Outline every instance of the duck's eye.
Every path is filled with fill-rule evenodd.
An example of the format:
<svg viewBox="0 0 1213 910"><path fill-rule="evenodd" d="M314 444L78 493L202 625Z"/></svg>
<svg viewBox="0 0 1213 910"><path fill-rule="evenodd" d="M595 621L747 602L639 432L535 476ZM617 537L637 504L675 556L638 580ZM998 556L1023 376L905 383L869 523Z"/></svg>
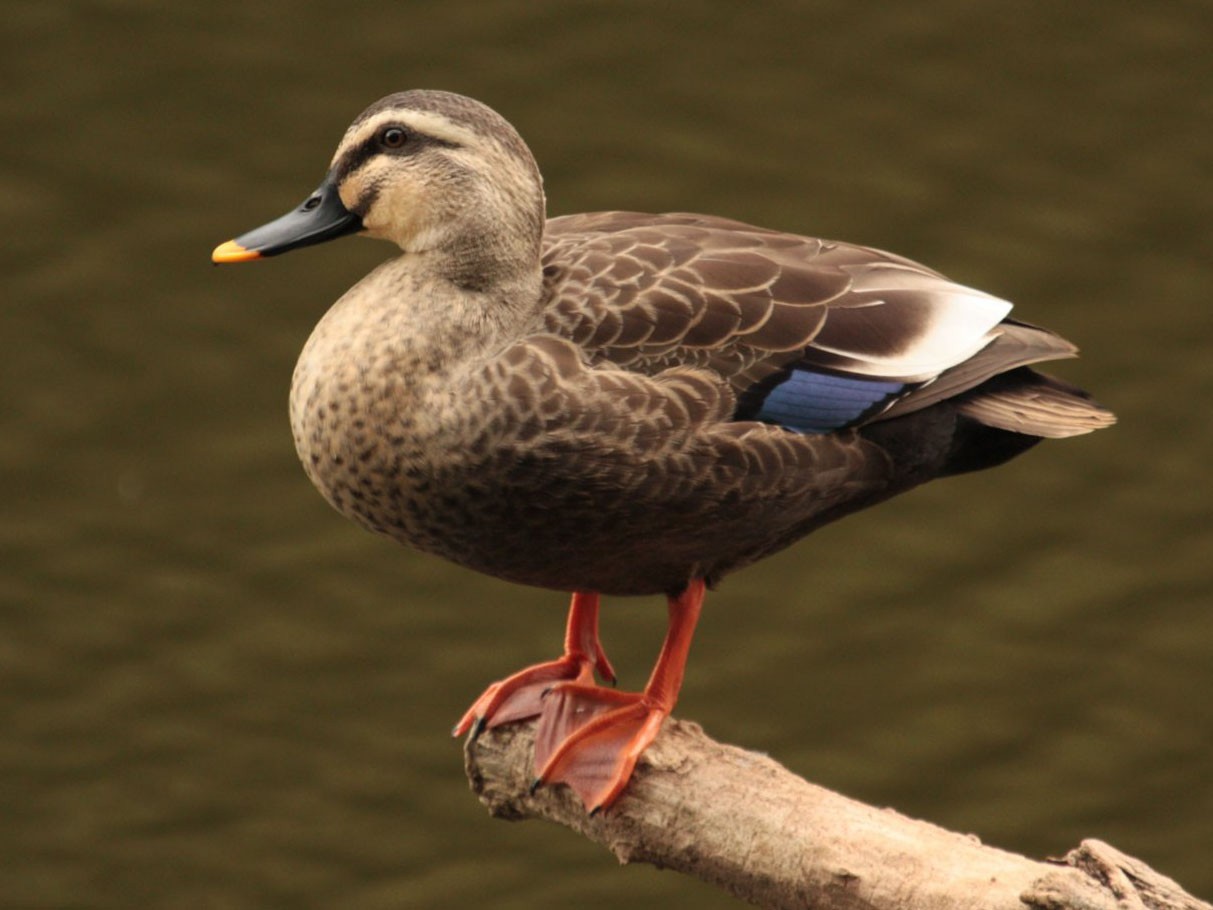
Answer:
<svg viewBox="0 0 1213 910"><path fill-rule="evenodd" d="M408 135L405 130L399 127L386 127L380 134L379 141L382 146L389 149L398 149L405 145L408 139Z"/></svg>

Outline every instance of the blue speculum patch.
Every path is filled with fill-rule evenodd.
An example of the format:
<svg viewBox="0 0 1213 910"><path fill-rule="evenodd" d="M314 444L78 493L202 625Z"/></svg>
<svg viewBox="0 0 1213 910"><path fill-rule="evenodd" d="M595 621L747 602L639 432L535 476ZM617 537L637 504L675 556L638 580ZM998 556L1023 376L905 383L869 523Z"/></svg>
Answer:
<svg viewBox="0 0 1213 910"><path fill-rule="evenodd" d="M769 390L758 408L747 415L752 419L777 424L806 433L825 433L845 426L859 419L906 389L908 383L816 372L801 368L795 368Z"/></svg>

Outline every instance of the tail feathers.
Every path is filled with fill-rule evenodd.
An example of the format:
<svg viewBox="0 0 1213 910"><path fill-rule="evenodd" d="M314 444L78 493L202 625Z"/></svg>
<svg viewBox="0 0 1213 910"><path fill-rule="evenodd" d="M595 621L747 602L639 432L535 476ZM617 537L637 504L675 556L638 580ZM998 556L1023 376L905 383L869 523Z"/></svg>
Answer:
<svg viewBox="0 0 1213 910"><path fill-rule="evenodd" d="M987 380L971 392L955 399L960 413L989 427L1042 438L1061 438L1083 434L1115 424L1116 418L1114 414L1094 401L1088 393L1070 384L1027 368L1021 367Z"/></svg>

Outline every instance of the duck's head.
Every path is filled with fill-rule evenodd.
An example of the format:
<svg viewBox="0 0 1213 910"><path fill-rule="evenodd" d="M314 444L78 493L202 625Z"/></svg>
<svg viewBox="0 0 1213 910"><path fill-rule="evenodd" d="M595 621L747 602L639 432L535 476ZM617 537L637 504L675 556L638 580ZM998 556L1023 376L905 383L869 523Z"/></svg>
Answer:
<svg viewBox="0 0 1213 910"><path fill-rule="evenodd" d="M520 257L536 264L545 216L541 177L531 153L514 128L496 112L475 100L447 92L416 90L391 95L368 107L349 127L319 188L293 212L217 247L211 257L218 264L266 257L352 233L391 240L406 253L432 253L456 266L490 271Z"/></svg>

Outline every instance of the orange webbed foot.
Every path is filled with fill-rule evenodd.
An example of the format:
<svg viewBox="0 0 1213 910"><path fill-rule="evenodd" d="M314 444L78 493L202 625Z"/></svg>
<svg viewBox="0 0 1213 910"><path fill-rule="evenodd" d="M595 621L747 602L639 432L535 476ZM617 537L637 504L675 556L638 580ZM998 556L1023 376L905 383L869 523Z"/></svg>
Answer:
<svg viewBox="0 0 1213 910"><path fill-rule="evenodd" d="M555 685L572 680L587 684L593 682L593 665L588 659L566 655L556 660L531 666L491 684L467 710L453 729L453 736L462 736L472 729L477 736L483 729L540 715L543 709L543 695Z"/></svg>
<svg viewBox="0 0 1213 910"><path fill-rule="evenodd" d="M457 734L539 714L535 751L536 778L531 791L546 783L565 783L577 793L591 814L611 805L625 788L643 751L652 743L677 700L694 629L699 617L706 588L703 578L692 578L682 591L668 596L669 622L665 641L643 693L624 693L592 684L595 673L613 684L615 675L601 648L597 632L599 597L594 593L574 593L567 626L564 656L556 661L531 667L489 687L454 728Z"/></svg>
<svg viewBox="0 0 1213 910"><path fill-rule="evenodd" d="M453 729L453 736L461 736L471 730L477 735L485 728L540 715L543 709L543 694L556 684L573 681L585 685L592 685L595 673L605 681L613 683L616 676L598 638L599 595L592 593L577 592L573 595L567 624L564 655L556 660L534 665L490 685L465 713Z"/></svg>
<svg viewBox="0 0 1213 910"><path fill-rule="evenodd" d="M535 765L538 770L533 789L543 784L564 783L575 791L591 814L610 805L627 786L639 757L655 738L669 711L654 705L642 693L625 693L581 683L567 683L553 687L546 695L536 734Z"/></svg>
<svg viewBox="0 0 1213 910"><path fill-rule="evenodd" d="M622 693L577 681L556 685L546 694L536 733L536 776L532 790L545 783L565 783L575 791L591 814L611 805L627 785L640 755L652 742L676 703L695 626L699 617L706 588L703 578L693 578L682 591L668 597L670 623L662 649L643 693Z"/></svg>

